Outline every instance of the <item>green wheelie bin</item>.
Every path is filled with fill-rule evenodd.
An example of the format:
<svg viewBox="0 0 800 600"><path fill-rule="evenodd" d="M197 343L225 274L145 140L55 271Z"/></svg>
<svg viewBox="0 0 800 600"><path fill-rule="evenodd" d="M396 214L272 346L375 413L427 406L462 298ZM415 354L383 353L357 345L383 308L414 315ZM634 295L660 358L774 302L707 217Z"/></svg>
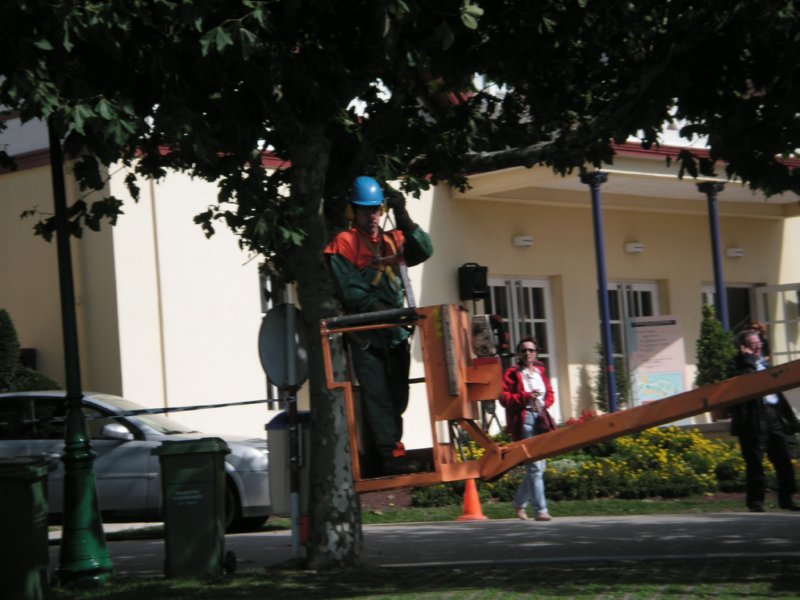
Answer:
<svg viewBox="0 0 800 600"><path fill-rule="evenodd" d="M0 529L3 533L3 542L0 547L0 596L13 600L36 600L49 597L49 546L48 525L47 474L57 467L56 463L40 457L20 457L0 458L0 487L3 491L0 497Z"/></svg>
<svg viewBox="0 0 800 600"><path fill-rule="evenodd" d="M163 512L165 532L165 577L200 577L211 578L221 576L223 569L225 521L225 480L224 457L231 451L226 443L218 438L204 438L196 440L167 441L151 452L159 457L161 467Z"/></svg>

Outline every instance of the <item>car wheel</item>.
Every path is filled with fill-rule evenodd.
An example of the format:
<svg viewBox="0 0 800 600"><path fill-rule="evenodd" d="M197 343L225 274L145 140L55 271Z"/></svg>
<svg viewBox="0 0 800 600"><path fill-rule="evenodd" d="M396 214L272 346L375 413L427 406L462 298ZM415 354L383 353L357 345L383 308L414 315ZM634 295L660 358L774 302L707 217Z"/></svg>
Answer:
<svg viewBox="0 0 800 600"><path fill-rule="evenodd" d="M267 517L260 516L260 517L239 518L233 525L233 530L241 532L252 532L261 530L267 519Z"/></svg>
<svg viewBox="0 0 800 600"><path fill-rule="evenodd" d="M246 518L242 516L241 504L235 485L230 479L226 479L225 498L225 531L229 533L238 532L249 532L261 529L267 518L263 516Z"/></svg>
<svg viewBox="0 0 800 600"><path fill-rule="evenodd" d="M249 531L258 531L267 519L267 517L242 517L242 504L239 500L239 494L236 490L236 485L229 479L225 479L225 533L239 533Z"/></svg>

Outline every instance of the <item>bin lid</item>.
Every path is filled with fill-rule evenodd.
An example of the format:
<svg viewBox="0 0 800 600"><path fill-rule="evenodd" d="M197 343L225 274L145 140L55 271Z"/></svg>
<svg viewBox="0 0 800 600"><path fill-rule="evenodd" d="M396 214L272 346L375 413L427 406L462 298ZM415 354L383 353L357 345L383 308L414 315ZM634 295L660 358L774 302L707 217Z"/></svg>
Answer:
<svg viewBox="0 0 800 600"><path fill-rule="evenodd" d="M57 469L57 464L55 460L51 460L40 456L18 456L0 459L0 479L16 479L35 480L45 478L50 471Z"/></svg>
<svg viewBox="0 0 800 600"><path fill-rule="evenodd" d="M266 424L265 425L265 430L276 430L287 429L289 420L288 415L288 411L281 411ZM298 423L303 424L307 424L311 422L311 411L298 411L297 415Z"/></svg>
<svg viewBox="0 0 800 600"><path fill-rule="evenodd" d="M214 437L209 437L192 440L168 440L163 442L162 445L151 450L151 455L189 454L219 452L226 454L230 453L230 449L225 441L220 438Z"/></svg>

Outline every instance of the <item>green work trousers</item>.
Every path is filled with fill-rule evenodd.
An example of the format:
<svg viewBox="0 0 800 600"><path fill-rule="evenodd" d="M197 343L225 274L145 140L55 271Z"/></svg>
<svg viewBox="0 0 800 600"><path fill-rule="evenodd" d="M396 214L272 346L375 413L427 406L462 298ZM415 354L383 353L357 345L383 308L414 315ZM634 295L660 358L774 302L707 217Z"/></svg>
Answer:
<svg viewBox="0 0 800 600"><path fill-rule="evenodd" d="M410 361L409 343L405 341L392 348L382 348L371 346L365 349L356 344L351 344L351 353L354 369L360 385L362 405L372 443L383 457L390 457L397 443L402 440L403 430L402 416L408 404L409 392L408 380Z"/></svg>

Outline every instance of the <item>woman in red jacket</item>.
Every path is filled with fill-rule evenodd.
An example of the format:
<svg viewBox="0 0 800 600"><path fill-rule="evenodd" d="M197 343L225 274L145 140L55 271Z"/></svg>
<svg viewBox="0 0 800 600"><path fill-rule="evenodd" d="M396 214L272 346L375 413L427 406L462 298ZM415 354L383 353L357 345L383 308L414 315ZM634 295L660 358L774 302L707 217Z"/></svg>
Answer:
<svg viewBox="0 0 800 600"><path fill-rule="evenodd" d="M554 403L553 391L545 370L544 364L537 360L538 343L533 337L524 337L517 346L518 364L505 372L503 386L503 394L500 401L506 410L507 429L514 441L535 436L536 422L540 414ZM528 520L526 508L529 503L533 504L536 521L550 521L552 517L548 514L543 476L546 465L545 459L529 463L526 467L526 474L515 495L514 504L518 518Z"/></svg>

